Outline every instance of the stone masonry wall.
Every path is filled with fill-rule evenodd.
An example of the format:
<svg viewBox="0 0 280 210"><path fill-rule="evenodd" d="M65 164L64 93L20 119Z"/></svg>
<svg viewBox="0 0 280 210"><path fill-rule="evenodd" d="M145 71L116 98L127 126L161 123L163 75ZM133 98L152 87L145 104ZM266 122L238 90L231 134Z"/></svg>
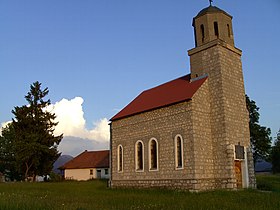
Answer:
<svg viewBox="0 0 280 210"><path fill-rule="evenodd" d="M215 163L214 172L216 179L225 178L228 180L228 188L235 188L236 184L234 166L234 151L231 152L228 148L239 143L243 146L248 147L250 146L250 142L248 118L248 114L246 107L242 69L240 57L241 55L241 51L219 40L216 40L205 45L189 51L191 63L191 69L192 75L197 75L199 76L207 73L209 77L209 88L211 116L211 128L212 132L214 161Z"/></svg>
<svg viewBox="0 0 280 210"><path fill-rule="evenodd" d="M187 189L197 191L219 188L227 188L228 182L227 178L215 178L214 170L215 164L213 158L213 148L211 136L210 109L208 79L196 93L191 101L181 103L158 109L112 122L112 170L111 187L161 187ZM148 143L151 138L157 138L159 145L159 171L149 171L148 164ZM184 168L179 170L175 168L175 158L174 137L178 134L182 135L184 142ZM144 172L138 172L135 169L135 143L139 140L143 141L144 145ZM124 158L123 165L123 172L117 172L117 148L120 143L123 147Z"/></svg>
<svg viewBox="0 0 280 210"><path fill-rule="evenodd" d="M192 100L193 105L192 114L193 131L194 153L194 164L195 162L194 169L195 179L199 180L202 179L214 179L214 173L213 150L211 124L211 110L209 101L210 101L209 91L208 78L206 81L195 94ZM198 184L197 188L202 188Z"/></svg>
<svg viewBox="0 0 280 210"><path fill-rule="evenodd" d="M183 176L186 179L193 179L194 175L194 169L193 171L194 161L193 157L194 155L193 146L191 112L192 102L189 101L143 113L119 120L113 121L111 126L112 162L112 186L117 185L115 181L140 180L156 180L163 179L167 180L174 179L182 179ZM151 138L156 138L158 142L158 171L149 171L148 162L148 143ZM175 156L174 139L177 134L181 135L183 139L184 155L184 168L179 170L175 170ZM135 169L135 143L139 140L143 141L144 145L144 172L137 172ZM120 143L123 147L123 172L117 172L117 148Z"/></svg>

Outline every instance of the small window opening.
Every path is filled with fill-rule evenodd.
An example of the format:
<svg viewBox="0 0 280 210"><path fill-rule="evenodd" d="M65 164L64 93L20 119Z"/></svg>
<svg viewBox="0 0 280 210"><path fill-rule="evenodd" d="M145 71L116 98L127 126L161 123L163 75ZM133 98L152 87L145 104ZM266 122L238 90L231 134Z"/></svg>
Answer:
<svg viewBox="0 0 280 210"><path fill-rule="evenodd" d="M122 172L123 170L123 148L120 144L118 147L118 158L117 156L118 160L118 172Z"/></svg>
<svg viewBox="0 0 280 210"><path fill-rule="evenodd" d="M93 169L90 169L90 175L93 175Z"/></svg>
<svg viewBox="0 0 280 210"><path fill-rule="evenodd" d="M201 32L202 42L203 43L205 39L205 35L204 26L202 23L200 27Z"/></svg>
<svg viewBox="0 0 280 210"><path fill-rule="evenodd" d="M157 157L158 148L157 150L157 142L155 140L151 140L150 143L150 170L157 170L158 166L157 165L158 162Z"/></svg>
<svg viewBox="0 0 280 210"><path fill-rule="evenodd" d="M227 24L228 36L230 39L231 33L229 24Z"/></svg>
<svg viewBox="0 0 280 210"><path fill-rule="evenodd" d="M218 23L219 22L214 22L214 32L216 37L218 38L219 36Z"/></svg>
<svg viewBox="0 0 280 210"><path fill-rule="evenodd" d="M176 168L183 168L183 141L181 137L180 136L176 136L178 137L175 137L175 153L176 157L175 155L176 163Z"/></svg>
<svg viewBox="0 0 280 210"><path fill-rule="evenodd" d="M136 170L141 171L143 170L143 146L142 142L138 142L136 146Z"/></svg>
<svg viewBox="0 0 280 210"><path fill-rule="evenodd" d="M105 169L104 173L106 174L104 175L108 175L108 169Z"/></svg>

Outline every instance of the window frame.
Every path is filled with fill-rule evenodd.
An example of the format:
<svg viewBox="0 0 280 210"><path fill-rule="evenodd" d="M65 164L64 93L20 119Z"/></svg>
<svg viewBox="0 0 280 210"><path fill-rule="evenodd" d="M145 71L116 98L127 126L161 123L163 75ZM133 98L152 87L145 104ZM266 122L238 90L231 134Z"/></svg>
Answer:
<svg viewBox="0 0 280 210"><path fill-rule="evenodd" d="M90 169L90 171L89 175L91 175L92 177L93 173L93 169Z"/></svg>
<svg viewBox="0 0 280 210"><path fill-rule="evenodd" d="M228 37L231 38L231 29L230 24L227 24L227 27Z"/></svg>
<svg viewBox="0 0 280 210"><path fill-rule="evenodd" d="M205 29L203 24L201 24L200 26L201 40L203 44L205 40Z"/></svg>
<svg viewBox="0 0 280 210"><path fill-rule="evenodd" d="M109 174L109 170L107 169L108 168L104 169L104 174L107 175Z"/></svg>
<svg viewBox="0 0 280 210"><path fill-rule="evenodd" d="M175 154L175 170L180 170L184 169L184 142L183 137L179 134L175 136L174 139L174 146L175 150L174 148ZM180 138L181 152L180 157L181 155L181 159L182 165L183 166L179 167L178 160L178 148L177 150L178 144L177 139Z"/></svg>
<svg viewBox="0 0 280 210"><path fill-rule="evenodd" d="M219 38L219 26L218 21L214 21L214 35L217 37L215 38Z"/></svg>
<svg viewBox="0 0 280 210"><path fill-rule="evenodd" d="M123 173L123 167L124 169L123 164L123 160L124 162L123 157L123 151L124 153L123 147L120 143L117 148L117 169L118 173ZM120 160L120 147L122 152L121 155L121 161ZM120 168L120 163L121 163L121 167Z"/></svg>
<svg viewBox="0 0 280 210"><path fill-rule="evenodd" d="M155 138L151 138L149 141L149 151L148 149L149 153L148 151L149 165L149 171L158 171L159 169L159 160L158 149L159 151L158 147L159 148L157 139ZM154 141L156 144L156 166L157 166L156 168L152 168L152 164L151 166L152 163L151 158L152 158L151 153L151 148L152 150L151 145L152 141Z"/></svg>
<svg viewBox="0 0 280 210"><path fill-rule="evenodd" d="M135 171L138 172L144 172L144 145L143 141L139 140L135 143ZM141 143L142 145L142 168L141 170L138 166L138 144Z"/></svg>

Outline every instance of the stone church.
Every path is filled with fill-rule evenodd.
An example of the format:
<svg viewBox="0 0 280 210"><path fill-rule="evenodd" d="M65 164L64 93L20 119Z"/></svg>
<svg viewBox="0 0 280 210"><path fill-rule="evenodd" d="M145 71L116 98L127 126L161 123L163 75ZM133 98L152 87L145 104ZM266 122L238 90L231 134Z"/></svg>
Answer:
<svg viewBox="0 0 280 210"><path fill-rule="evenodd" d="M219 188L230 189L255 187L255 179L252 155L250 145L249 122L248 113L246 107L241 58L242 51L235 47L232 25L232 16L217 7L211 5L200 11L193 19L193 23L195 38L195 48L189 50L190 62L190 74L181 77L144 91L112 118L110 126L111 137L110 142L111 176L110 183L111 187L161 187L183 189L194 191L210 190Z"/></svg>

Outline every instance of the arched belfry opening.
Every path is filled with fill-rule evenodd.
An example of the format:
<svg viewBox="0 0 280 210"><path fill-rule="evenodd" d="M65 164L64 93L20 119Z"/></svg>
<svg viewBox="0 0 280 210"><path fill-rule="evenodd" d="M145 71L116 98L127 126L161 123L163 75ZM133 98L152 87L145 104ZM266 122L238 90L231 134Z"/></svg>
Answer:
<svg viewBox="0 0 280 210"><path fill-rule="evenodd" d="M232 30L232 16L217 7L210 5L210 6L201 10L193 20L193 25L195 33L196 47L198 47L202 45L217 39L219 39L233 46L234 46L234 42Z"/></svg>
<svg viewBox="0 0 280 210"><path fill-rule="evenodd" d="M205 35L204 26L202 23L200 26L201 33L202 43L204 43Z"/></svg>

